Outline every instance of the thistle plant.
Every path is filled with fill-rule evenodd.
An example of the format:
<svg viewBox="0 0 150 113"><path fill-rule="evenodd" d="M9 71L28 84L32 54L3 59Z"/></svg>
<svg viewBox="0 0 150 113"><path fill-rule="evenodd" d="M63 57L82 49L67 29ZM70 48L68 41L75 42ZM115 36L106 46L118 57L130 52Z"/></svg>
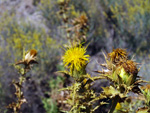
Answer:
<svg viewBox="0 0 150 113"><path fill-rule="evenodd" d="M17 101L12 103L7 106L7 108L9 108L13 109L14 113L18 113L21 108L21 106L23 103L27 103L27 101L24 97L23 90L22 92L23 84L24 82L25 84L26 77L26 73L30 71L31 69L32 64L37 64L38 62L36 60L37 51L33 49L29 51L24 55L23 56L23 60L20 61L15 64L15 66L19 71L20 76L19 77L19 81L12 80L14 81L12 82L15 87L16 91L15 94L17 98ZM18 66L16 65L20 65L21 63L23 66L24 67Z"/></svg>
<svg viewBox="0 0 150 113"><path fill-rule="evenodd" d="M88 29L88 19L86 15L84 13L78 17L74 18L75 19L70 19L68 15L68 12L70 8L69 5L70 0L59 0L58 2L60 6L60 13L62 16L63 20L65 24L64 29L65 27L66 33L66 38L68 39L68 43L69 44L65 45L65 52L62 58L64 66L67 69L64 71L60 71L63 73L70 76L74 81L72 84L72 85L62 89L60 90L66 91L64 92L68 91L68 95L67 95L64 103L68 104L68 105L70 109L68 110L69 112L78 113L85 112L89 113L94 111L93 108L92 101L90 104L90 101L94 99L97 96L91 88L92 77L87 73L85 69L87 64L88 64L90 56L86 54L87 45L86 47L83 46L83 42L84 44L86 40L86 36Z"/></svg>
<svg viewBox="0 0 150 113"><path fill-rule="evenodd" d="M70 106L70 108L69 112L79 113L81 112L85 112L89 113L94 112L97 108L103 104L107 104L105 102L101 102L98 106L94 107L93 104L95 101L106 98L111 100L112 101L112 105L110 110L109 113L113 113L118 103L118 104L125 101L129 96L129 92L140 94L141 92L140 87L139 89L140 84L144 82L138 75L139 70L137 67L138 63L132 60L128 59L128 53L123 49L117 48L119 49L114 49L113 52L109 53L107 56L104 54L106 62L105 64L101 64L101 65L104 69L101 71L97 71L101 75L96 77L92 77L87 73L86 72L85 68L89 61L90 56L89 55L85 55L87 46L85 48L82 44L86 41L86 37L88 29L88 19L86 15L84 13L78 17L74 19L69 19L68 13L69 9L69 0L61 0L59 1L60 9L60 14L62 15L64 22L66 26L64 27L66 30L67 36L66 36L69 41L68 45L66 46L65 53L62 59L63 59L64 66L66 67L66 70L61 72L69 75L73 78L74 82L72 85L66 88L62 89L68 91L69 97L68 95L65 102ZM111 85L107 87L103 88L103 92L98 96L96 96L95 92L91 89L92 83L100 79L106 79L110 81Z"/></svg>
<svg viewBox="0 0 150 113"><path fill-rule="evenodd" d="M97 96L91 88L92 77L87 73L86 72L85 68L89 61L89 57L91 56L85 54L86 52L86 47L84 47L81 45L78 46L78 45L67 49L62 59L63 59L64 66L66 67L66 70L61 72L68 74L73 78L74 82L71 86L69 86L60 90L67 90L69 93L69 98L67 98L66 102L70 107L70 111L68 112L79 113L84 112L89 113L94 112L93 105L89 102L91 101Z"/></svg>
<svg viewBox="0 0 150 113"><path fill-rule="evenodd" d="M101 70L103 71L98 71L98 73L102 76L109 80L110 80L111 84L110 86L103 88L103 91L99 98L108 98L112 100L112 105L110 110L109 113L113 113L114 109L115 110L117 103L120 103L125 101L129 96L128 97L129 92L138 93L136 94L141 94L141 91L139 87L141 83L145 82L137 75L139 71L139 70L137 67L138 63L134 62L133 60L129 60L127 54L126 50L117 48L119 49L112 50L114 51L110 53L106 56L105 54L106 63L101 65L101 66L106 69Z"/></svg>
<svg viewBox="0 0 150 113"><path fill-rule="evenodd" d="M70 19L71 16L69 12L71 9L70 4L70 0L58 0L58 5L60 6L60 10L59 13L61 16L64 23L64 26L63 27L66 31L66 37L68 41L68 45L70 46L74 44L72 43L75 43L79 45L81 44L79 43L85 43L86 39L87 36L86 36L89 29L88 22L88 18L84 12L82 13L81 14L81 15L77 17L72 19L71 17Z"/></svg>

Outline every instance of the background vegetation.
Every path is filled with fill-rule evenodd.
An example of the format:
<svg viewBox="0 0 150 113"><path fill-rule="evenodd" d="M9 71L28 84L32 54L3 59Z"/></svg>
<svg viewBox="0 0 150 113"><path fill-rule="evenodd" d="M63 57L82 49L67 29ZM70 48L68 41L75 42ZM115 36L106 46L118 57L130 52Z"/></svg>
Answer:
<svg viewBox="0 0 150 113"><path fill-rule="evenodd" d="M24 94L29 103L24 104L21 110L24 113L57 113L56 97L52 95L57 95L55 91L58 88L62 87L63 78L58 76L54 72L58 71L63 69L61 57L64 51L61 47L67 42L65 32L62 28L63 22L58 12L59 8L56 0L2 0L0 3L0 112L6 112L10 113L12 111L5 108L8 104L15 100L14 94L15 90L14 86L12 84L12 80L18 78L18 74L13 65L16 62L20 59L22 59L23 50L34 49L38 50L38 60L39 64L35 66L29 74L28 72L28 79L24 86ZM150 59L150 16L150 0L71 0L70 11L68 15L71 19L77 17L84 12L87 15L89 23L89 30L87 36L87 42L91 42L90 43L87 49L88 55L89 53L91 57L91 61L87 67L88 72L95 76L92 71L99 68L98 63L103 63L104 59L101 54L103 49L104 52L110 52L114 48L124 48L128 50L130 58L134 53L136 61L142 63L142 67L139 75L143 77L148 80L150 79L149 75ZM101 85L106 85L106 83L100 82ZM95 86L96 90L101 90Z"/></svg>

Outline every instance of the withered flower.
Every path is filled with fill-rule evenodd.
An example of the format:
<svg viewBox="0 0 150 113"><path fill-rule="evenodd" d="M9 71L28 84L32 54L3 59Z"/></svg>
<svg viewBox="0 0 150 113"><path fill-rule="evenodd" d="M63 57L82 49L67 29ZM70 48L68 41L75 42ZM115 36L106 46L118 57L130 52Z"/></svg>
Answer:
<svg viewBox="0 0 150 113"><path fill-rule="evenodd" d="M87 16L84 14L83 13L80 17L76 18L72 21L73 25L77 26L76 25L80 28L78 29L80 29L87 26L88 20Z"/></svg>
<svg viewBox="0 0 150 113"><path fill-rule="evenodd" d="M127 73L132 74L135 76L137 75L138 71L137 66L136 68L136 63L131 60L128 60L122 64L123 67Z"/></svg>
<svg viewBox="0 0 150 113"><path fill-rule="evenodd" d="M36 63L37 65L38 62L36 60L37 51L34 49L30 50L25 56L24 59L16 63L16 65L20 64L24 64L26 69L30 69L30 64L32 64Z"/></svg>
<svg viewBox="0 0 150 113"><path fill-rule="evenodd" d="M86 14L82 14L82 15L78 17L73 20L72 19L72 23L73 27L67 29L67 32L73 31L75 34L74 40L75 38L75 40L80 42L81 40L81 43L85 41L86 40L86 36L88 29L89 31L88 24L88 16L87 18Z"/></svg>
<svg viewBox="0 0 150 113"><path fill-rule="evenodd" d="M136 63L131 60L128 60L125 62L120 66L117 68L121 71L118 72L120 72L119 76L122 78L123 82L127 84L128 85L129 85L133 84L136 80L138 72L138 70L136 66Z"/></svg>
<svg viewBox="0 0 150 113"><path fill-rule="evenodd" d="M113 49L113 52L112 52L108 54L108 58L110 58L110 59L114 64L118 64L122 62L125 62L127 59L127 55L128 55L126 51L126 50L118 48L117 49Z"/></svg>

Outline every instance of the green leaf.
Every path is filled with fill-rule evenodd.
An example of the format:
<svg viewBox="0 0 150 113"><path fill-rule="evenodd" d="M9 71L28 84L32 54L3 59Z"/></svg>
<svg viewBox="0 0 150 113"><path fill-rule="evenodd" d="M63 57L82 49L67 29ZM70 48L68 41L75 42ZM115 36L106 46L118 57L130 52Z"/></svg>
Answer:
<svg viewBox="0 0 150 113"><path fill-rule="evenodd" d="M119 95L120 92L113 87L111 86L107 87L102 87L103 89L103 91L106 96L110 96L115 97L113 96Z"/></svg>

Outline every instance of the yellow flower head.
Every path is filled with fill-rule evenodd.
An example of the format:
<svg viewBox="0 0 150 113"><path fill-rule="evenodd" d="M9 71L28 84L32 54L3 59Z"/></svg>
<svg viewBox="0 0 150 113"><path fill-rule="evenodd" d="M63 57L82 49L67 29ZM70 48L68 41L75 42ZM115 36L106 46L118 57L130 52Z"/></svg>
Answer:
<svg viewBox="0 0 150 113"><path fill-rule="evenodd" d="M81 66L85 66L89 60L90 55L89 57L89 55L85 55L86 51L86 48L82 47L81 48L81 44L80 46L76 47L78 46L72 47L67 49L64 56L63 57L63 63L66 64L64 65L70 69L70 70L75 69L78 71L83 67Z"/></svg>

